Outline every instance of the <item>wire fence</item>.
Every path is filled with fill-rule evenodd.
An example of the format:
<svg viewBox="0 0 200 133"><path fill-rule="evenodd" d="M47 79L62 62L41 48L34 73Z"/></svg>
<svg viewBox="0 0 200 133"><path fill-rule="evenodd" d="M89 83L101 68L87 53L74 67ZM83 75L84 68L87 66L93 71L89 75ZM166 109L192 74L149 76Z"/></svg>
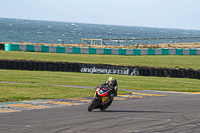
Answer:
<svg viewBox="0 0 200 133"><path fill-rule="evenodd" d="M188 45L192 43L196 43L197 45L199 37L173 37L171 38L143 38L135 39L137 38L131 39L92 39L82 38L81 40L81 44L92 45L110 46L126 46L143 45L147 45L152 46L150 45L167 44L188 44Z"/></svg>

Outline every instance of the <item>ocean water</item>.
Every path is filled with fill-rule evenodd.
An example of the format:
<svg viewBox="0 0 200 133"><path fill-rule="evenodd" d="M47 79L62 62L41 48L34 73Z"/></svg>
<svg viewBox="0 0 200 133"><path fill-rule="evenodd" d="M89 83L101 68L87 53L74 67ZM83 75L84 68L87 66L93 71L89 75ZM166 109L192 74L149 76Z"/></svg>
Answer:
<svg viewBox="0 0 200 133"><path fill-rule="evenodd" d="M96 39L129 39L154 38L187 37L200 37L200 30L191 30L177 29L155 28L144 27L126 26L107 25L93 24L75 23L69 22L60 22L48 21L30 20L16 19L0 18L0 42L17 42L17 43L21 42L42 43L56 43L61 44L59 43L70 44L81 44L81 38ZM144 40L142 44L148 44L150 40ZM117 45L117 40L112 41L112 45ZM128 45L132 45L134 40L128 41ZM166 43L171 43L172 39L168 39ZM141 44L140 40L136 41L135 44ZM188 42L188 39L183 39L182 42ZM125 41L120 41L120 45L123 45ZM152 44L157 42L156 40L152 40ZM105 41L106 45L110 43L110 41ZM164 40L159 40L159 43L166 41ZM190 42L194 42L194 39L190 39ZM174 42L181 42L178 39Z"/></svg>

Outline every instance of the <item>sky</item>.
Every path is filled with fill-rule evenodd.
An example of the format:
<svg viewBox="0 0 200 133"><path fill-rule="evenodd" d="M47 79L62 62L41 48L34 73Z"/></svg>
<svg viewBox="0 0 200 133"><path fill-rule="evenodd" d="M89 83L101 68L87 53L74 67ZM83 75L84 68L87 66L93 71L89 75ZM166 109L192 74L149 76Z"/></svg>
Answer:
<svg viewBox="0 0 200 133"><path fill-rule="evenodd" d="M16 18L20 19L43 20L51 21L72 22L85 23L100 24L115 25L132 26L149 27L164 28L187 29L200 30L200 0L0 0L0 6L1 4L0 13L0 18Z"/></svg>

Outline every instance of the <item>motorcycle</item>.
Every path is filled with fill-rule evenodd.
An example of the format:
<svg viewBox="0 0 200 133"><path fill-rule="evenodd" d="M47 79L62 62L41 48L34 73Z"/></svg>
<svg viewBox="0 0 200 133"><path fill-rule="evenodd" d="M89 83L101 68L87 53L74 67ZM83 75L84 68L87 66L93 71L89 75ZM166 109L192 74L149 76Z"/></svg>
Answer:
<svg viewBox="0 0 200 133"><path fill-rule="evenodd" d="M99 86L96 88L96 90L93 100L89 103L88 107L88 111L90 112L94 109L101 109L99 110L104 111L108 108L108 104L111 100L109 96L111 94L111 90L107 87L103 85Z"/></svg>

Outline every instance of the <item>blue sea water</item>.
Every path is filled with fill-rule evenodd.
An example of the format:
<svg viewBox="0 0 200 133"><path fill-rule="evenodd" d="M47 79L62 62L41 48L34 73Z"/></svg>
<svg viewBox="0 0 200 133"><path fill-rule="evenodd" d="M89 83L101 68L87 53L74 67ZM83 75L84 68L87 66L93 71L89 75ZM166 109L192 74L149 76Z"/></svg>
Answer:
<svg viewBox="0 0 200 133"><path fill-rule="evenodd" d="M200 30L173 29L159 28L140 27L130 26L105 25L97 24L74 23L70 22L58 22L50 21L28 20L18 19L0 18L0 42L15 42L19 43L20 42L43 43L60 43L64 42L64 44L81 44L81 38L106 39L128 39L153 38L186 37L200 37ZM118 41L114 41L111 45L115 45ZM143 42L149 44L149 39ZM173 41L171 40L167 40L167 44ZM187 42L187 39L183 39L182 42ZM175 41L180 42L179 39ZM140 43L139 41L135 44ZM132 43L128 44L131 45ZM189 40L194 41L195 40Z"/></svg>

